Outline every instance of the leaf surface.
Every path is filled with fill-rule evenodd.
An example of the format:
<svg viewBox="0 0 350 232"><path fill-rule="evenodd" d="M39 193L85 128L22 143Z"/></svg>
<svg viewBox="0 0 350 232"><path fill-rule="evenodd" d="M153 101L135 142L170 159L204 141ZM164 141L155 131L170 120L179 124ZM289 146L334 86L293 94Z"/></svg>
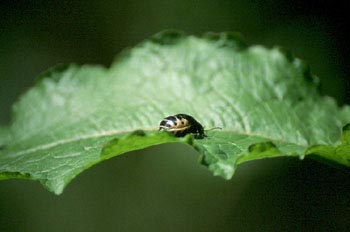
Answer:
<svg viewBox="0 0 350 232"><path fill-rule="evenodd" d="M74 177L87 168L106 159L134 150L169 142L184 142L198 150L202 157L202 161L214 174L230 179L239 163L262 158L281 156L294 156L302 158L306 155L318 157L341 165L350 166L349 125L345 126L350 120L350 106L339 108L333 99L318 95L317 90L317 82L303 62L278 48L267 49L261 46L247 46L233 33L208 34L200 38L173 32L165 32L156 35L132 49L123 52L108 69L97 66L85 66L71 65L52 69L40 76L38 83L22 96L13 107L13 119L10 126L0 128L0 179L13 178L24 178L38 180L51 191L59 194ZM162 118L179 113L185 113L193 116L206 128L218 126L223 130L207 131L208 138L195 140L190 134L183 138L176 138L167 133L157 133L158 125Z"/></svg>

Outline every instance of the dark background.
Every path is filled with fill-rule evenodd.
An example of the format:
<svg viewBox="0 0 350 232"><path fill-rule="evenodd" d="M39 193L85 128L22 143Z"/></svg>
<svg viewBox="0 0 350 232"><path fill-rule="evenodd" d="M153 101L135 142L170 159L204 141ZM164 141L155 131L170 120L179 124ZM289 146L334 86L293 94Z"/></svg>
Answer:
<svg viewBox="0 0 350 232"><path fill-rule="evenodd" d="M303 161L285 158L256 161L241 165L231 182L212 176L205 168L197 164L196 152L187 146L175 144L159 146L121 156L100 164L86 171L73 181L62 195L56 196L44 189L36 182L20 180L9 180L0 182L0 231L346 231L350 226L350 173L346 170L341 170L307 159ZM10 119L10 106L25 90L32 86L34 78L46 69L58 63L100 64L109 66L116 54L126 47L133 46L155 33L165 29L179 29L191 34L200 35L208 31L240 31L249 44L261 44L269 47L278 45L290 50L296 56L306 61L322 82L321 93L336 98L339 104L350 103L348 15L349 9L345 1L243 1L205 1L161 1L163 0L147 1L97 1L0 1L0 123L5 125Z"/></svg>

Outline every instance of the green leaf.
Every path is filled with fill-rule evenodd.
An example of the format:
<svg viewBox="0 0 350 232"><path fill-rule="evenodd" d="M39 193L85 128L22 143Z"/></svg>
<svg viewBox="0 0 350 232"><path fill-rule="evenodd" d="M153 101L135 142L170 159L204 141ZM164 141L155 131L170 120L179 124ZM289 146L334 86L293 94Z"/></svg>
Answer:
<svg viewBox="0 0 350 232"><path fill-rule="evenodd" d="M335 146L323 145L319 145L311 146L306 152L306 154L311 156L319 160L329 162L334 165L336 166L343 165L349 167L350 165L350 124L348 124L343 127L342 131L341 142L339 145Z"/></svg>
<svg viewBox="0 0 350 232"><path fill-rule="evenodd" d="M155 35L136 47L121 54L110 67L68 65L52 69L40 76L36 85L24 94L13 107L13 120L9 127L0 127L0 179L13 178L22 178L38 180L51 191L59 194L74 177L89 167L106 159L134 150L169 142L181 142L189 144L200 152L202 162L215 174L230 180L238 164L257 159L281 156L293 156L302 158L306 155L319 158L342 165L349 166L349 126L342 127L350 122L350 106L338 107L332 98L320 96L317 92L317 80L313 77L305 64L279 48L268 49L261 46L246 46L238 35L232 33L208 34L200 38L175 32L166 32ZM157 133L159 123L164 117L179 113L185 113L193 116L206 128L218 126L223 130L206 131L208 138L196 139L191 135L181 138L176 138L167 133Z"/></svg>

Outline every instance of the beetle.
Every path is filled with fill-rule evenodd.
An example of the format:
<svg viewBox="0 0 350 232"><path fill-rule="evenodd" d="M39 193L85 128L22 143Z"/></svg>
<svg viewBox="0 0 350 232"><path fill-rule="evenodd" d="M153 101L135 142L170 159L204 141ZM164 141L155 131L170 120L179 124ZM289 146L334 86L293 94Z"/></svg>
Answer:
<svg viewBox="0 0 350 232"><path fill-rule="evenodd" d="M183 137L186 135L191 133L194 134L196 138L202 138L207 137L204 132L204 127L195 119L191 116L186 114L178 114L170 116L169 116L163 119L160 123L159 127L159 131L168 131L174 134L174 136L179 137ZM218 127L214 127L216 128L211 128L214 129L222 129Z"/></svg>

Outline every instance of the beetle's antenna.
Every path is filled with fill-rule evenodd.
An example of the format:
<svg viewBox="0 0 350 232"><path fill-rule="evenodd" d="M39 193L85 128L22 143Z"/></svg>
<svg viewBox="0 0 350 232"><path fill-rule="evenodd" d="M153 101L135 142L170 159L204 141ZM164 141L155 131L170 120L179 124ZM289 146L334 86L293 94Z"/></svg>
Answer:
<svg viewBox="0 0 350 232"><path fill-rule="evenodd" d="M223 128L219 127L215 127L211 128L204 131L209 131L219 129L221 130Z"/></svg>

